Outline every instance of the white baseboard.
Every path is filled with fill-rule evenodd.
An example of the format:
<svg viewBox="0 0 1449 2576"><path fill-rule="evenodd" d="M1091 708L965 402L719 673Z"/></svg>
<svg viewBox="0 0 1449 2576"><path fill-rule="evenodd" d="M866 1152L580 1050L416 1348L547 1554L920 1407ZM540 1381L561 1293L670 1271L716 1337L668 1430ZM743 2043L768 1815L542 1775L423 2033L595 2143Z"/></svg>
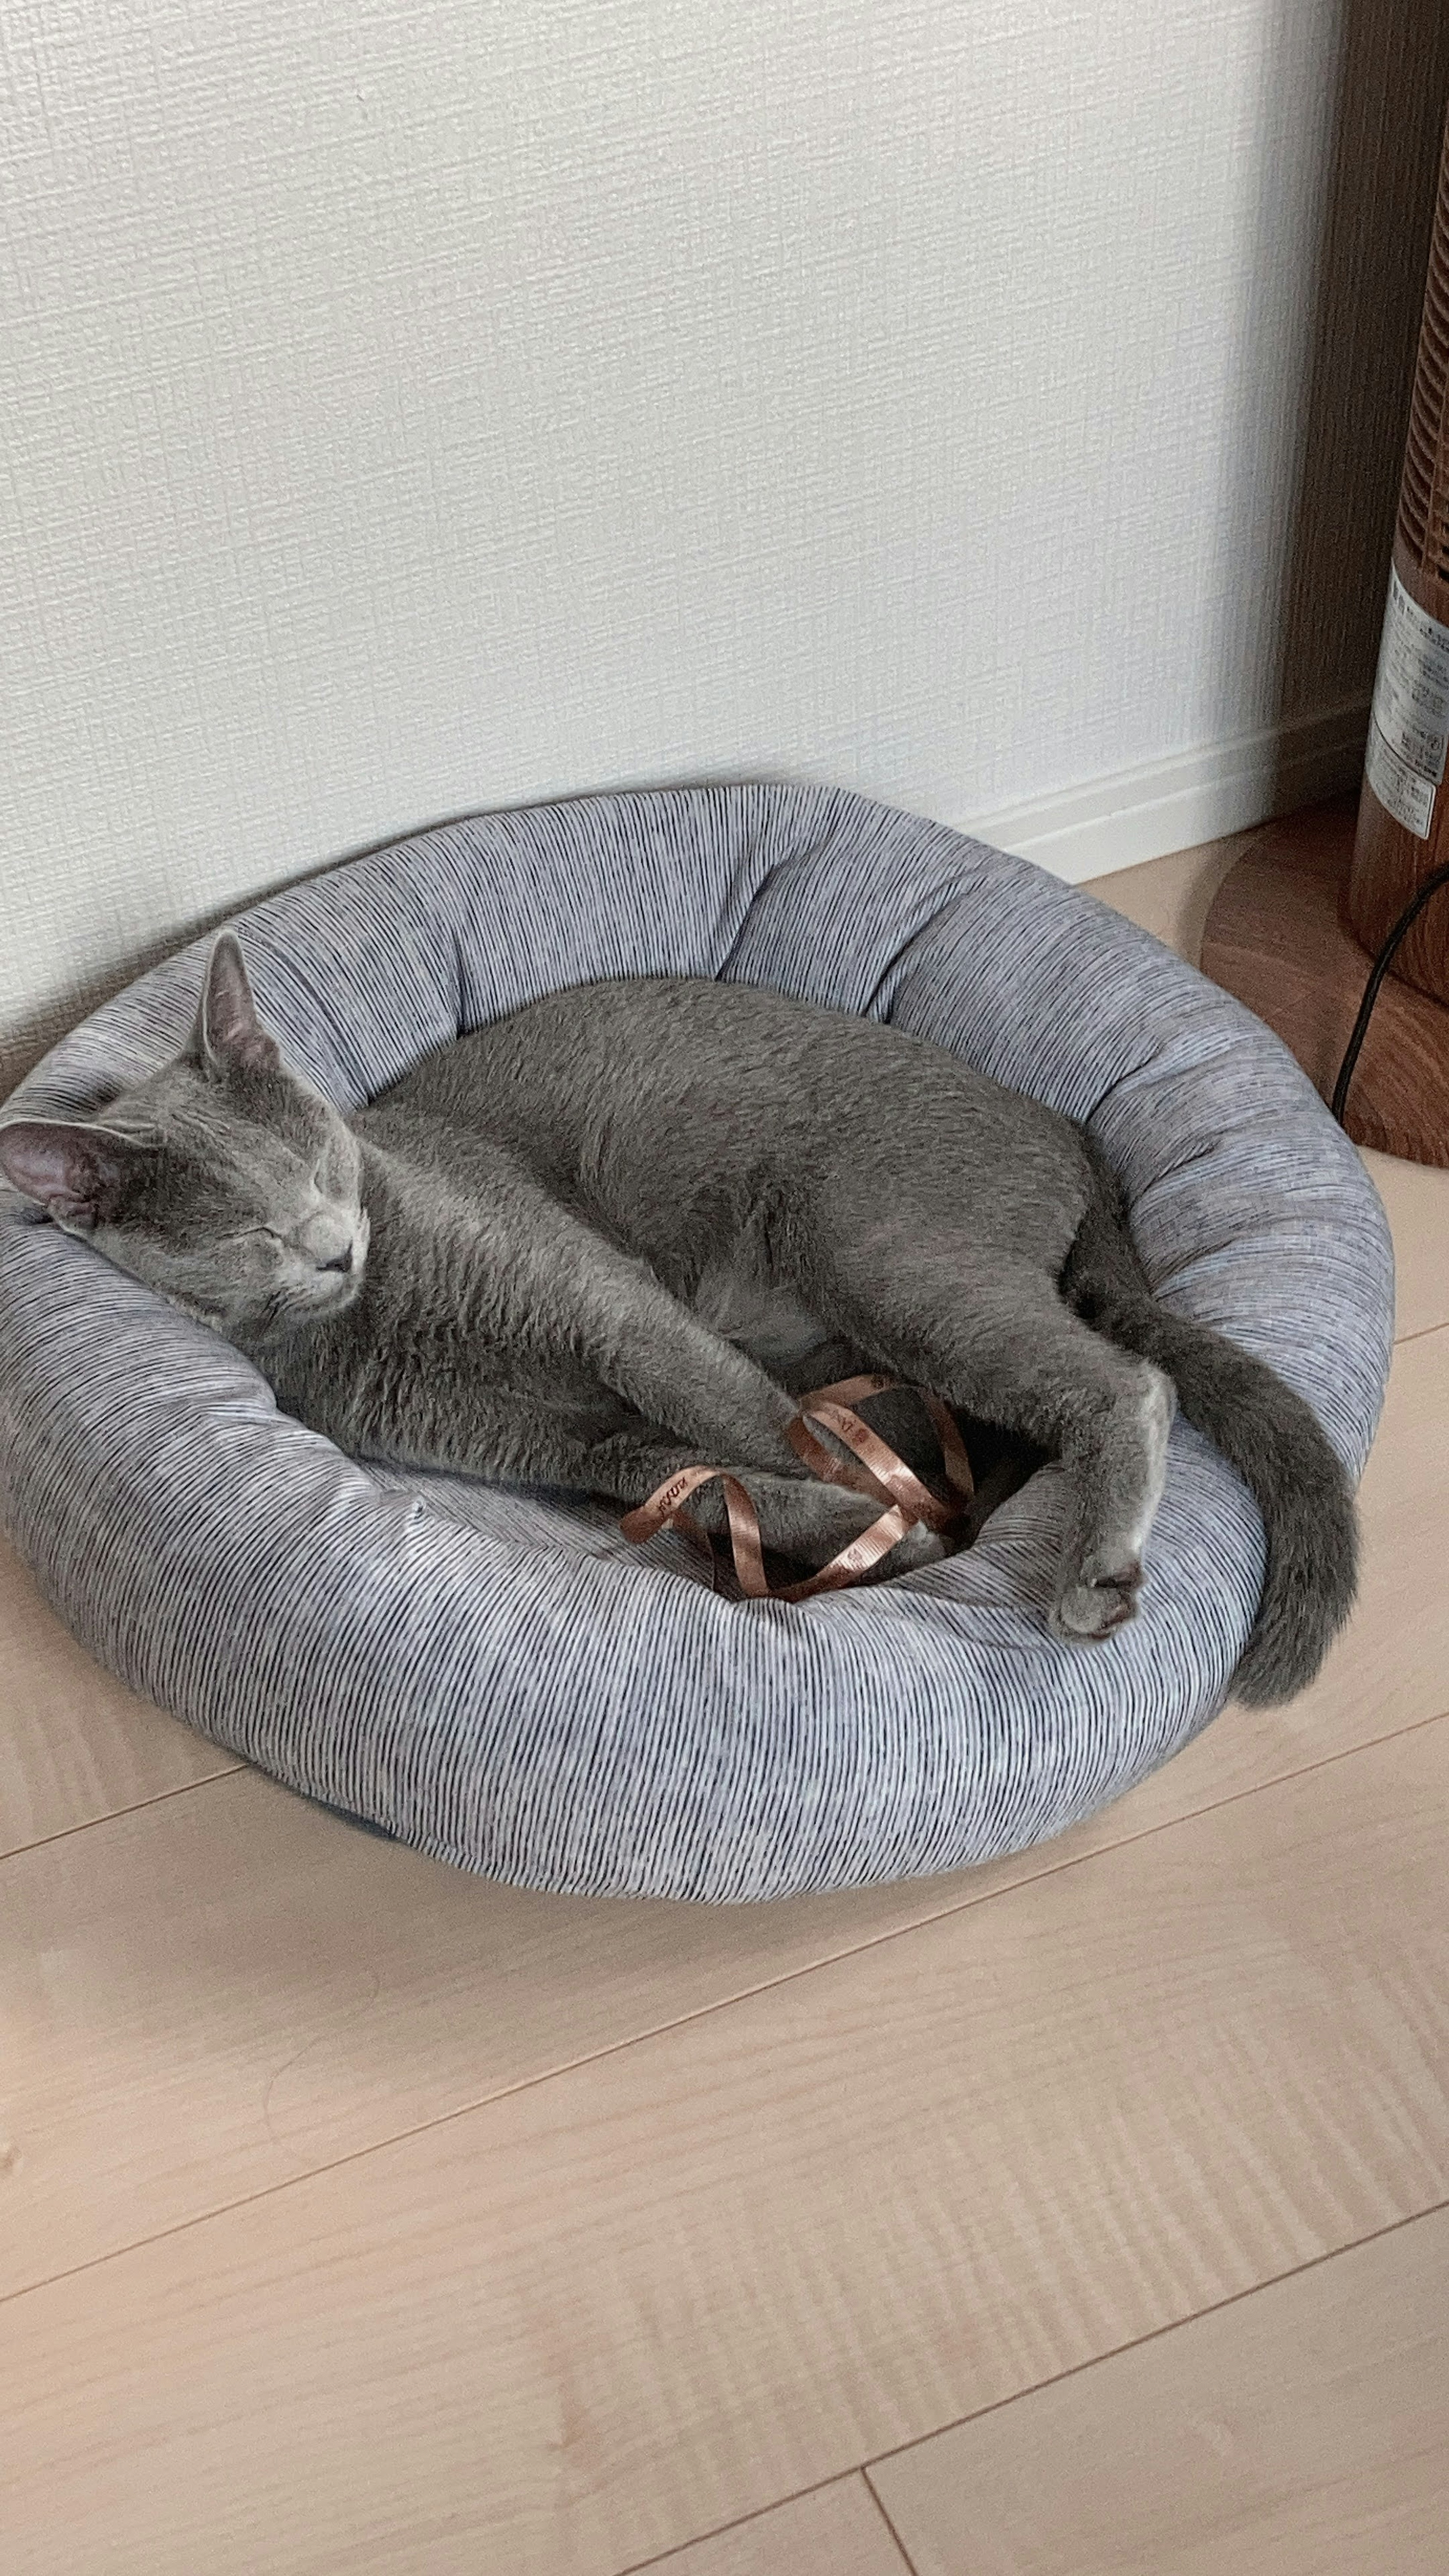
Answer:
<svg viewBox="0 0 1449 2576"><path fill-rule="evenodd" d="M1024 855L1071 883L1087 880L1240 831L1271 816L1349 790L1361 776L1368 717L1368 700L1351 701L1307 719L1208 745L973 818L959 826L996 847Z"/></svg>

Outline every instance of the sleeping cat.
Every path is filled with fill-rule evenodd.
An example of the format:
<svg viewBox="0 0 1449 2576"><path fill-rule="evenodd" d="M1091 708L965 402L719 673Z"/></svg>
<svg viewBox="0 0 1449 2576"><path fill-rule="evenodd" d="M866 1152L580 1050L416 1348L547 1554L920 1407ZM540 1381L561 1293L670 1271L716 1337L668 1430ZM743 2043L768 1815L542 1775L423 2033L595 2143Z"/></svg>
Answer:
<svg viewBox="0 0 1449 2576"><path fill-rule="evenodd" d="M797 1387L862 1365L922 1386L1062 1459L1069 1504L1050 1617L1066 1639L1100 1640L1134 1613L1177 1400L1255 1494L1269 1535L1266 1589L1234 1686L1252 1702L1285 1700L1311 1679L1354 1596L1356 1520L1347 1478L1310 1410L1266 1365L1154 1300L1136 1263L1115 1183L1079 1127L908 1033L750 988L688 979L603 983L555 994L430 1056L349 1124L289 1069L257 1016L237 940L225 934L212 951L192 1040L180 1058L85 1122L18 1120L0 1128L0 1168L59 1225L234 1342L268 1377L283 1407L355 1455L572 1488L636 1505L681 1465L729 1466L749 1492L770 1548L819 1566L877 1518L880 1500L810 1477L789 1440ZM919 1526L886 1559L887 1574L941 1552ZM721 1525L717 1486L698 1498L705 1525Z"/></svg>

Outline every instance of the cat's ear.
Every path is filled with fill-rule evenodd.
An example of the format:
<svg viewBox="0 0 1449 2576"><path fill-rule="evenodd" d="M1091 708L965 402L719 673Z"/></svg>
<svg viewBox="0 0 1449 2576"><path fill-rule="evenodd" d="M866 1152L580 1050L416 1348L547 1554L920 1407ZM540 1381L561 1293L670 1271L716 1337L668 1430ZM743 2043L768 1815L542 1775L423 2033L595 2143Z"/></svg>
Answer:
<svg viewBox="0 0 1449 2576"><path fill-rule="evenodd" d="M22 1194L39 1203L58 1224L70 1231L89 1232L124 1199L149 1149L138 1142L89 1125L58 1121L22 1119L0 1124L0 1170Z"/></svg>
<svg viewBox="0 0 1449 2576"><path fill-rule="evenodd" d="M270 1071L280 1064L279 1046L259 1022L239 944L233 935L225 932L217 939L208 962L197 1017L187 1051L188 1059L206 1071L222 1072L231 1067Z"/></svg>

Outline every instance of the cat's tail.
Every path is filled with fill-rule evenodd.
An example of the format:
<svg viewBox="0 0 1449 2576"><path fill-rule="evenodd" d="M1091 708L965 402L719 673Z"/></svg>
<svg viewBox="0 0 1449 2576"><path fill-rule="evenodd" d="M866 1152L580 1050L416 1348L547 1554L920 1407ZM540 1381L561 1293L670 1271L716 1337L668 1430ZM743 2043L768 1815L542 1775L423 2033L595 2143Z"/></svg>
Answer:
<svg viewBox="0 0 1449 2576"><path fill-rule="evenodd" d="M1351 1482L1310 1407L1270 1368L1209 1327L1170 1311L1152 1296L1131 1244L1115 1181L1099 1170L1100 1190L1071 1246L1062 1291L1081 1315L1113 1341L1160 1366L1174 1381L1184 1415L1216 1446L1245 1482L1259 1507L1267 1537L1267 1568L1259 1612L1234 1678L1234 1694L1247 1703L1266 1706L1288 1700L1312 1681L1354 1602L1357 1577L1357 1525Z"/></svg>

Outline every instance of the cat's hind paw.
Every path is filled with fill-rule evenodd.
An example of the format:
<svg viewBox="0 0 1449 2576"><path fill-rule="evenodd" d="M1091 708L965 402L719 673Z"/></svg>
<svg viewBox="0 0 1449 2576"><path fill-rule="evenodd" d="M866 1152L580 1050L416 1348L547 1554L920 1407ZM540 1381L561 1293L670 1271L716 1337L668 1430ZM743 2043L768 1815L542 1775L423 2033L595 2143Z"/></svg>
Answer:
<svg viewBox="0 0 1449 2576"><path fill-rule="evenodd" d="M1057 1633L1069 1642L1093 1642L1103 1640L1136 1616L1144 1569L1135 1558L1091 1581L1080 1579L1064 1586L1053 1605L1050 1621Z"/></svg>

